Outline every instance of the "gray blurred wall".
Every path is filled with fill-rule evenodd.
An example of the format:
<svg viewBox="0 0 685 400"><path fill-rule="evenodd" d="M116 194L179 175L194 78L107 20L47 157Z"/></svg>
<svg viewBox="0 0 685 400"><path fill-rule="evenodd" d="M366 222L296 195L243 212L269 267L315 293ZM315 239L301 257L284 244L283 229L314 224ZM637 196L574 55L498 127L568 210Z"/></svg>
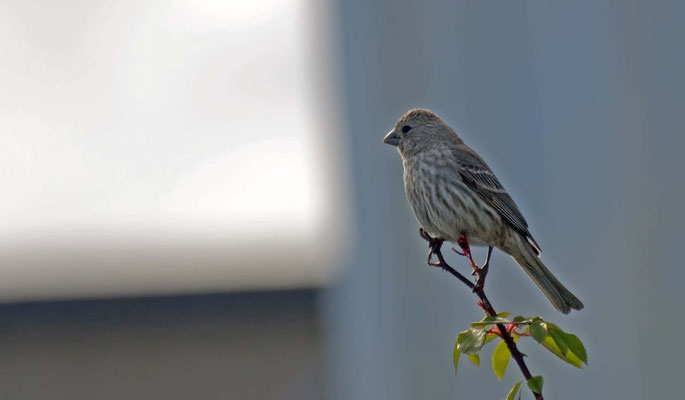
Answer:
<svg viewBox="0 0 685 400"><path fill-rule="evenodd" d="M426 246L417 236L417 226L403 196L400 157L379 141L404 111L417 106L432 108L447 120L489 163L519 204L544 252L543 259L585 302L586 310L566 316L557 314L509 258L497 253L487 287L496 308L526 315L541 315L580 335L589 350L589 366L580 372L526 343L521 344L534 374L544 374L546 397L557 399L602 398L663 398L680 392L679 372L684 353L678 342L684 324L676 317L685 304L681 287L685 189L683 181L685 50L683 46L685 2L597 1L557 2L429 1L425 2L339 1L340 25L347 127L350 137L350 169L355 185L356 224L355 245L340 285L325 296L324 306L333 377L329 393L332 399L502 398L521 373L513 367L499 384L485 361L479 370L464 362L456 378L451 367L451 350L458 331L480 316L471 293L448 275L425 267Z"/></svg>
<svg viewBox="0 0 685 400"><path fill-rule="evenodd" d="M296 290L262 293L255 292L194 296L67 301L0 305L0 399L94 399L103 400L134 399L256 399L311 400L323 398L322 354L314 290Z"/></svg>

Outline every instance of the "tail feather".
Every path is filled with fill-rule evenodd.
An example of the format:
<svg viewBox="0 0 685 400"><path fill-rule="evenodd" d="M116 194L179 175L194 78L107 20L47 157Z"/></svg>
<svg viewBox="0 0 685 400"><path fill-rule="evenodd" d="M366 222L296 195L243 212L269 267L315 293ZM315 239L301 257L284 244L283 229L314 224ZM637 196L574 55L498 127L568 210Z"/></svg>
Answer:
<svg viewBox="0 0 685 400"><path fill-rule="evenodd" d="M521 252L513 253L512 257L535 283L545 295L556 309L564 314L568 314L571 309L580 310L584 307L583 303L565 287L561 283L545 266L539 258L530 249Z"/></svg>

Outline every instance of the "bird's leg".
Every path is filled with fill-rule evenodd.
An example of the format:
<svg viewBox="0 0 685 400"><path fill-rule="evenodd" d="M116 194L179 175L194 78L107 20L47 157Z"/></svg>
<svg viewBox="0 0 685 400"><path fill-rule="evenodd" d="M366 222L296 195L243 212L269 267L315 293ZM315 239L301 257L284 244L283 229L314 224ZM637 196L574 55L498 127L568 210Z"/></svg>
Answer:
<svg viewBox="0 0 685 400"><path fill-rule="evenodd" d="M419 231L420 236L425 240L428 241L429 251L428 256L427 263L432 266L440 266L440 263L432 263L432 258L434 253L438 251L443 244L444 240L436 238L431 237L423 228L420 228Z"/></svg>
<svg viewBox="0 0 685 400"><path fill-rule="evenodd" d="M434 238L421 228L419 231L420 236L425 240L429 242L429 247L430 249L428 257L428 265L431 266L438 267L458 278L459 280L470 288L474 288L474 284L467 278L448 265L441 252L441 247L444 241L443 239ZM434 253L437 257L439 262L432 263L431 259Z"/></svg>
<svg viewBox="0 0 685 400"><path fill-rule="evenodd" d="M457 245L461 248L462 252L460 252L455 249L452 249L458 254L466 257L469 259L471 267L474 269L472 275L479 273L480 269L473 259L470 251L470 247L467 240L466 235L462 233L457 240Z"/></svg>
<svg viewBox="0 0 685 400"><path fill-rule="evenodd" d="M429 246L430 244L430 243L433 239L423 228L419 228L419 233L420 237L429 242Z"/></svg>
<svg viewBox="0 0 685 400"><path fill-rule="evenodd" d="M478 278L475 285L473 289L475 293L475 291L484 287L485 281L486 276L488 272L490 259L493 247L489 245L487 255L485 261L483 265L480 269L478 274Z"/></svg>

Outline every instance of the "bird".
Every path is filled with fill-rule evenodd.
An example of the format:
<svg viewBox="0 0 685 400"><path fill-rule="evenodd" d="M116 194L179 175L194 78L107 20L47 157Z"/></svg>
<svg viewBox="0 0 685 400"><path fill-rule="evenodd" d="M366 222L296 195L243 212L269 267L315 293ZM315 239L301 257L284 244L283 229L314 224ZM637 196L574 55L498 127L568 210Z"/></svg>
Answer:
<svg viewBox="0 0 685 400"><path fill-rule="evenodd" d="M544 294L556 310L568 315L571 309L580 310L584 307L583 303L556 278L540 259L542 251L530 232L526 220L512 198L483 159L462 140L460 136L431 110L417 108L410 110L400 117L394 127L383 139L383 143L396 147L402 159L405 193L408 201L422 230L434 238L455 243L462 241L474 246L488 246L490 251L494 247L510 255Z"/></svg>

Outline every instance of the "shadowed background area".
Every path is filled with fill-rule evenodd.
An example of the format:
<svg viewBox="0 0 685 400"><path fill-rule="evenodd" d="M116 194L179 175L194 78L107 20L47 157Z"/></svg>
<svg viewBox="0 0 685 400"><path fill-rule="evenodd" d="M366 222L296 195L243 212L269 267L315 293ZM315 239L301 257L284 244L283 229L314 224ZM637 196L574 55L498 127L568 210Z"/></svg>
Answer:
<svg viewBox="0 0 685 400"><path fill-rule="evenodd" d="M455 335L481 314L471 293L447 274L425 266L426 245L404 197L399 154L380 140L407 108L426 107L438 113L487 161L522 210L551 270L586 303L583 311L564 316L556 312L508 256L496 251L486 289L497 310L545 317L584 339L590 366L578 371L522 340L530 370L544 375L547 398L668 398L681 391L677 377L684 354L676 333L685 328L676 316L685 303L681 289L685 188L682 182L685 96L684 4L678 2L580 1L574 3L431 1L425 2L341 1L322 4L308 0L203 2L1 2L0 7L0 87L0 188L0 355L0 395L12 399L167 398L331 399L502 398L521 373L512 367L498 383L484 358L480 369L463 362L455 378L450 361ZM448 256L454 266L467 265L455 255Z"/></svg>

